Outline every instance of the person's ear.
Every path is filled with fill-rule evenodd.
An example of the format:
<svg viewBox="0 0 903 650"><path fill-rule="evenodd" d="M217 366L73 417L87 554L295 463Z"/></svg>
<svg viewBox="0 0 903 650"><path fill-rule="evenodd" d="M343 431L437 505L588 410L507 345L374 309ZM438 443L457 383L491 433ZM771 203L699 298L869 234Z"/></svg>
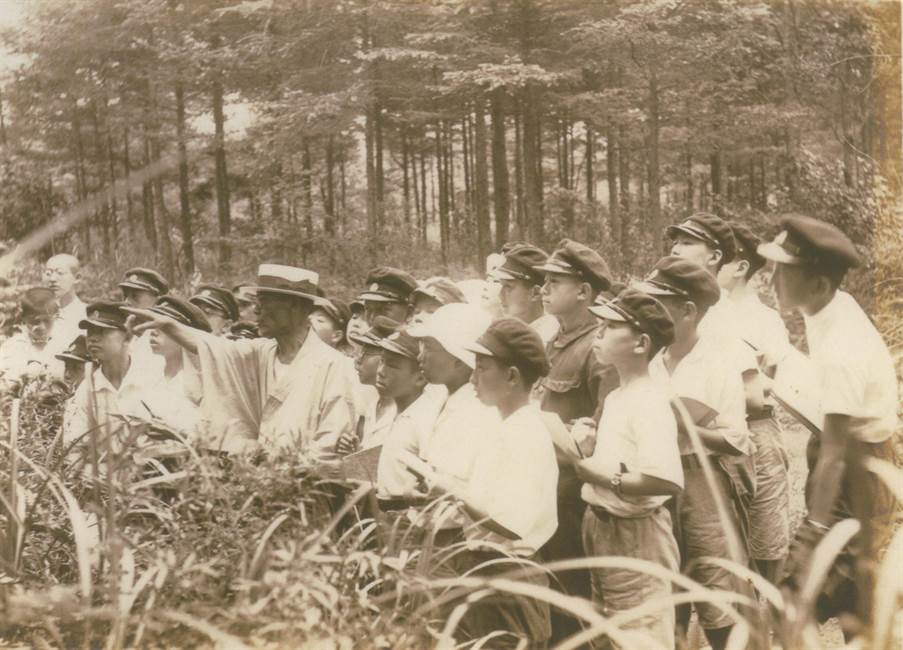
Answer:
<svg viewBox="0 0 903 650"><path fill-rule="evenodd" d="M579 286L578 293L578 298L585 301L587 304L591 304L594 299L594 291L592 286L587 282L581 282Z"/></svg>
<svg viewBox="0 0 903 650"><path fill-rule="evenodd" d="M697 305L691 301L685 301L683 309L684 315L685 318L690 320L695 321L697 317L698 311Z"/></svg>
<svg viewBox="0 0 903 650"><path fill-rule="evenodd" d="M633 352L637 355L646 356L651 346L651 339L648 334L640 333L636 340Z"/></svg>
<svg viewBox="0 0 903 650"><path fill-rule="evenodd" d="M723 258L723 252L719 249L713 249L711 255L713 261L715 266L720 266Z"/></svg>
<svg viewBox="0 0 903 650"><path fill-rule="evenodd" d="M518 385L518 383L522 381L522 375L520 370L515 366L509 366L508 369L506 380L510 387L514 387Z"/></svg>
<svg viewBox="0 0 903 650"><path fill-rule="evenodd" d="M745 278L750 266L749 261L747 260L739 260L736 268L733 274L734 278Z"/></svg>

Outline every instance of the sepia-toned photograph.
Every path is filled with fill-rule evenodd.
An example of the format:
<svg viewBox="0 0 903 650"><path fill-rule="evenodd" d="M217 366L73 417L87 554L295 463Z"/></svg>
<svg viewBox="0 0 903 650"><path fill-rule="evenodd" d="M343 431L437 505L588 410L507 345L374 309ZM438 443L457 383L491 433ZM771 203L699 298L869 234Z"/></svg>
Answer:
<svg viewBox="0 0 903 650"><path fill-rule="evenodd" d="M0 650L369 650L883 650L903 648L903 106L901 102L901 0L0 0Z"/></svg>

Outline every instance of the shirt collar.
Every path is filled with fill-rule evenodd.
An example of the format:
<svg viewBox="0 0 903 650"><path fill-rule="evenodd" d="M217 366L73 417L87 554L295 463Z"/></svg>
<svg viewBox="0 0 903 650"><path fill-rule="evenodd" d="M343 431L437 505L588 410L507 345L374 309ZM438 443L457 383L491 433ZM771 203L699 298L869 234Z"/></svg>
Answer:
<svg viewBox="0 0 903 650"><path fill-rule="evenodd" d="M138 373L137 364L132 356L127 372L123 378L119 388L115 388L103 372L99 365L94 368L93 373L94 391L110 391L115 393L120 392L128 386L140 386L141 382L138 379Z"/></svg>
<svg viewBox="0 0 903 650"><path fill-rule="evenodd" d="M566 332L559 330L559 334L553 341L554 347L559 348L565 347L588 333L598 328L598 320L589 311L587 313L588 318L583 322L579 324L572 330Z"/></svg>
<svg viewBox="0 0 903 650"><path fill-rule="evenodd" d="M818 313L811 315L803 314L803 318L805 323L807 334L818 333L825 331L836 320L838 312L842 309L842 304L844 292L837 291L830 301Z"/></svg>

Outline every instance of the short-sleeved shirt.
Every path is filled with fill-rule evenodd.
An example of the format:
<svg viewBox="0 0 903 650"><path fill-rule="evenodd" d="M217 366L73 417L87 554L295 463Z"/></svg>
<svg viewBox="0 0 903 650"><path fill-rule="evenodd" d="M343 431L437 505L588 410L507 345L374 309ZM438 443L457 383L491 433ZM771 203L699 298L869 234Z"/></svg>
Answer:
<svg viewBox="0 0 903 650"><path fill-rule="evenodd" d="M142 403L148 396L148 380L134 362L130 360L130 365L118 388L113 386L100 367L89 364L86 369L86 376L77 389L72 399L71 417L66 423L64 431L64 442L70 442L92 429L96 429L99 436L114 435L123 429L124 422L118 415L146 420L150 418Z"/></svg>
<svg viewBox="0 0 903 650"><path fill-rule="evenodd" d="M436 419L448 396L444 386L430 384L418 398L403 411L398 413L385 439L378 463L377 482L377 491L382 496L406 496L412 493L416 485L416 479L398 460L397 452L400 448L416 452L420 440L425 438L433 429Z"/></svg>
<svg viewBox="0 0 903 650"><path fill-rule="evenodd" d="M398 413L394 400L390 399L380 399L377 393L377 398L369 402L364 413L364 429L361 444L362 450L383 444L389 432Z"/></svg>
<svg viewBox="0 0 903 650"><path fill-rule="evenodd" d="M558 526L556 490L559 471L553 446L537 406L532 404L521 408L500 422L495 430L487 431L466 490L468 497L495 521L519 536L520 540L510 540L477 524L465 527L465 534L468 540L483 541L503 547L506 551L525 556L533 555L554 533Z"/></svg>
<svg viewBox="0 0 903 650"><path fill-rule="evenodd" d="M60 308L54 321L48 345L58 353L64 350L80 335L84 333L79 327L79 323L86 318L86 305L78 297L74 297L66 306Z"/></svg>
<svg viewBox="0 0 903 650"><path fill-rule="evenodd" d="M746 421L746 399L742 375L738 372L736 361L724 352L723 342L716 337L700 336L693 348L675 367L673 374L668 372L664 360L667 349L660 350L650 362L649 373L654 380L667 383L672 397L692 398L714 409L718 414L711 426L719 430L727 442L743 454L750 454L753 449ZM682 433L677 437L681 456L693 453L692 444L687 434Z"/></svg>
<svg viewBox="0 0 903 650"><path fill-rule="evenodd" d="M606 395L618 385L617 374L613 367L600 364L592 350L593 341L599 329L599 321L588 311L585 320L567 332L559 331L557 336L545 347L551 368L548 375L539 381L538 391L541 410L555 412L566 423L581 417L594 417L597 421Z"/></svg>
<svg viewBox="0 0 903 650"><path fill-rule="evenodd" d="M850 415L850 433L860 440L871 443L885 441L896 431L898 426L897 408L899 403L897 380L892 358L885 343L868 317L852 296L840 290L818 314L804 317L810 355L817 369L820 382L822 411L827 414Z"/></svg>
<svg viewBox="0 0 903 650"><path fill-rule="evenodd" d="M26 377L48 374L54 377L61 378L63 373L63 363L55 358L54 354L62 351L53 349L48 342L44 347L39 348L33 344L27 332L17 332L0 345L0 382L17 382Z"/></svg>
<svg viewBox="0 0 903 650"><path fill-rule="evenodd" d="M598 426L596 444L590 463L600 464L600 469L624 466L628 472L642 474L665 480L683 487L683 475L678 444L677 424L672 410L667 386L646 376L617 389L607 396L601 419ZM668 500L669 496L619 496L611 488L585 483L582 488L581 496L588 504L600 506L613 515L627 518L643 516L652 512Z"/></svg>
<svg viewBox="0 0 903 650"><path fill-rule="evenodd" d="M778 312L762 303L757 293L753 291L747 291L736 297L731 297L741 338L753 348L761 359L764 367L776 366L788 355L791 347L785 323Z"/></svg>
<svg viewBox="0 0 903 650"><path fill-rule="evenodd" d="M197 433L200 417L200 410L198 404L190 398L186 388L185 375L184 371L180 371L171 377L161 376L157 382L147 386L145 401L153 414L174 429L192 437Z"/></svg>
<svg viewBox="0 0 903 650"><path fill-rule="evenodd" d="M758 371L759 367L756 355L751 346L745 342L742 335L744 328L741 324L741 318L735 304L723 290L721 297L717 303L709 308L698 325L698 331L699 337L719 338L724 354L729 352L741 375L749 371Z"/></svg>

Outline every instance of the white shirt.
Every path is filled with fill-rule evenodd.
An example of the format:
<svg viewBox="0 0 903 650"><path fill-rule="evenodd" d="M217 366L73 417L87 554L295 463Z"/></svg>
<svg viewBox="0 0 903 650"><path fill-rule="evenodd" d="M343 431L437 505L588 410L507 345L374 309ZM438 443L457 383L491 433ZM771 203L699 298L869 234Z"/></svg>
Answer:
<svg viewBox="0 0 903 650"><path fill-rule="evenodd" d="M762 303L759 296L755 291L749 289L740 294L730 297L737 320L738 331L741 338L751 346L761 358L765 367L778 365L792 350L785 323L778 312Z"/></svg>
<svg viewBox="0 0 903 650"><path fill-rule="evenodd" d="M383 444L390 430L397 415L397 407L393 399L381 400L377 394L377 398L369 402L364 413L364 429L361 444L362 449L371 448Z"/></svg>
<svg viewBox="0 0 903 650"><path fill-rule="evenodd" d="M739 311L723 289L721 297L717 303L709 308L698 325L698 335L721 339L722 355L729 352L737 366L738 370L741 374L751 370L758 371L759 367L754 351L742 338L743 328Z"/></svg>
<svg viewBox="0 0 903 650"><path fill-rule="evenodd" d="M63 363L53 356L59 351L52 348L49 341L41 349L33 344L27 332L17 332L0 345L0 379L4 382L17 382L26 377L35 377L42 374L47 374L61 379L63 372Z"/></svg>
<svg viewBox="0 0 903 650"><path fill-rule="evenodd" d="M544 314L530 323L530 327L534 329L540 336L544 345L548 345L558 334L560 327L558 320L553 316L549 314Z"/></svg>
<svg viewBox="0 0 903 650"><path fill-rule="evenodd" d="M597 432L596 444L590 463L604 473L622 471L621 464L628 472L639 473L668 481L683 487L683 471L681 466L677 424L672 410L667 386L643 376L607 394ZM585 483L582 488L581 494L584 501L603 508L611 514L621 517L637 517L649 514L666 502L670 496L618 496L611 488Z"/></svg>
<svg viewBox="0 0 903 650"><path fill-rule="evenodd" d="M837 414L850 416L850 432L860 440L873 443L887 440L898 428L897 408L899 401L897 381L893 361L886 345L871 321L852 296L839 290L832 300L817 314L804 317L810 355L817 369L820 385L822 410L826 415Z"/></svg>
<svg viewBox="0 0 903 650"><path fill-rule="evenodd" d="M200 410L197 404L186 393L185 371L180 371L172 377L161 376L156 383L149 384L146 390L145 402L153 414L174 429L189 436L196 434L200 418Z"/></svg>
<svg viewBox="0 0 903 650"><path fill-rule="evenodd" d="M385 438L378 465L377 488L381 496L401 496L410 495L416 487L416 479L398 460L397 453L399 449L416 450L418 441L426 437L433 428L440 409L444 406L448 396L445 386L429 384L416 400L396 416L391 428Z"/></svg>
<svg viewBox="0 0 903 650"><path fill-rule="evenodd" d="M495 430L486 432L481 454L477 457L466 490L467 497L481 510L487 513L492 519L519 536L520 540L511 540L493 532L473 521L464 529L468 541L487 542L493 546L500 546L507 552L530 557L552 536L557 528L557 487L559 470L552 443L537 406L531 404L521 408L499 423Z"/></svg>
<svg viewBox="0 0 903 650"><path fill-rule="evenodd" d="M56 350L55 354L64 350L80 335L85 332L79 328L79 322L86 318L86 305L76 295L65 307L61 307L55 319L48 344Z"/></svg>
<svg viewBox="0 0 903 650"><path fill-rule="evenodd" d="M742 453L749 454L753 449L746 421L746 400L742 375L738 372L735 360L725 353L723 343L718 337L700 336L695 346L677 365L672 375L663 364L666 350L662 350L650 361L649 372L652 379L669 384L672 397L686 397L694 399L714 409L718 414L712 425L723 435L726 441ZM681 456L693 453L692 444L687 434L679 434L678 441Z"/></svg>
<svg viewBox="0 0 903 650"><path fill-rule="evenodd" d="M469 481L486 431L495 431L500 425L500 418L496 409L485 406L477 398L473 385L468 383L457 390L440 405L430 426L404 426L392 431L389 442L384 446L377 478L384 492L396 497L413 494L417 480L408 472L397 458L396 450L400 448L408 450L433 466L439 472L447 474L464 483Z"/></svg>
<svg viewBox="0 0 903 650"><path fill-rule="evenodd" d="M123 416L136 418L147 421L150 416L141 402L148 397L145 387L147 380L136 364L132 361L118 388L114 387L100 368L91 364L87 365L85 378L79 386L72 399L73 404L71 418L65 427L64 442L68 443L90 430L96 428L100 441L104 436L120 433L124 428L124 419L115 416ZM81 439L84 443L90 438L90 434Z"/></svg>

